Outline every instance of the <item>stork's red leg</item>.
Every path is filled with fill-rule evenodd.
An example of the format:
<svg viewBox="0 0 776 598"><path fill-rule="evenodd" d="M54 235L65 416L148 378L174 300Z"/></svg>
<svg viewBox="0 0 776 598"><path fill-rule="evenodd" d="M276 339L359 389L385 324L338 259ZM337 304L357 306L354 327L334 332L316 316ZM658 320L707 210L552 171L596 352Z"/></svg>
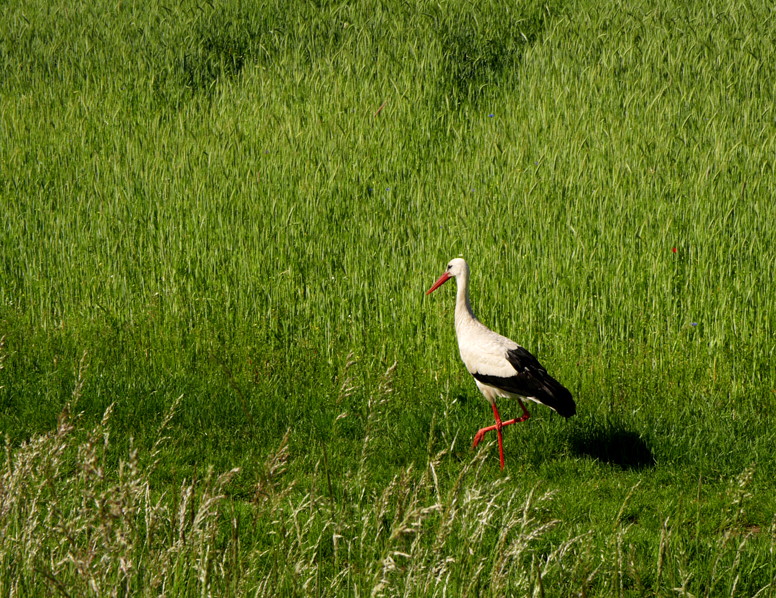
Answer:
<svg viewBox="0 0 776 598"><path fill-rule="evenodd" d="M495 425L482 428L476 433L473 442L473 448L477 446L487 432L496 430L497 434L501 470L504 466L503 440L501 430L504 426L522 422L527 420L530 416L530 414L521 400L517 399L523 411L523 416L502 422L497 408L494 402L491 406L496 421Z"/></svg>
<svg viewBox="0 0 776 598"><path fill-rule="evenodd" d="M530 414L521 399L518 398L518 401L523 411L524 415L519 418L516 418L503 423L502 425L510 425L514 423L520 423L525 421L530 418Z"/></svg>

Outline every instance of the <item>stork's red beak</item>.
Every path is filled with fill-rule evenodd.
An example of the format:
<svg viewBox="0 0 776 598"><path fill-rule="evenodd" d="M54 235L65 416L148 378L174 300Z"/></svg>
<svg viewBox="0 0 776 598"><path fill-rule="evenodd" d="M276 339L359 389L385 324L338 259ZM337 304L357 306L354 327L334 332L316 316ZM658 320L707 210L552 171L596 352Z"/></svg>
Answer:
<svg viewBox="0 0 776 598"><path fill-rule="evenodd" d="M428 291L426 293L426 296L435 290L452 277L448 272L444 272Z"/></svg>

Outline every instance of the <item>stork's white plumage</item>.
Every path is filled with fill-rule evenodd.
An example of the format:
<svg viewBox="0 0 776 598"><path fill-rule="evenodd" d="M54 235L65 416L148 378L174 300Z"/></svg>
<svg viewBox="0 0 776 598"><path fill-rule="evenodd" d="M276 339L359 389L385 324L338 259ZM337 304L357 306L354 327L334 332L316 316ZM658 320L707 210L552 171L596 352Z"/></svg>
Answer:
<svg viewBox="0 0 776 598"><path fill-rule="evenodd" d="M499 445L500 467L504 467L503 443L501 430L504 426L525 421L531 416L524 405L523 398L546 405L564 417L570 417L576 413L576 407L571 394L566 388L548 374L545 369L533 355L513 341L487 328L473 314L469 300L469 267L464 259L457 258L450 261L445 271L426 293L431 293L452 277L457 279L457 291L455 313L455 328L461 357L468 371L472 374L479 389L491 405L497 424L478 430L472 445L477 446L487 432L496 430ZM496 398L517 398L523 412L521 417L505 421L501 420L496 404Z"/></svg>

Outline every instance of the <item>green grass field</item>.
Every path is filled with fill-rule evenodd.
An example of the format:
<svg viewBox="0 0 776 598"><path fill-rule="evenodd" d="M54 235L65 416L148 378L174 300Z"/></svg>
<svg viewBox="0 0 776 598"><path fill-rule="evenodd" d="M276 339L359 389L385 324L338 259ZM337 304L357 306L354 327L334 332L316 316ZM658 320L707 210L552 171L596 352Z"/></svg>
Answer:
<svg viewBox="0 0 776 598"><path fill-rule="evenodd" d="M776 10L747 0L697 1L398 2L394 0L141 3L135 0L6 0L0 10L0 430L7 440L0 481L0 594L4 596L753 596L776 597L776 46ZM505 429L506 470L500 471L493 437L472 451L471 437L493 417L458 357L453 325L454 284L423 296L451 258L460 255L470 261L473 309L484 323L526 346L575 396L579 413L568 421L537 405L529 422ZM512 418L520 408L504 400L501 415Z"/></svg>

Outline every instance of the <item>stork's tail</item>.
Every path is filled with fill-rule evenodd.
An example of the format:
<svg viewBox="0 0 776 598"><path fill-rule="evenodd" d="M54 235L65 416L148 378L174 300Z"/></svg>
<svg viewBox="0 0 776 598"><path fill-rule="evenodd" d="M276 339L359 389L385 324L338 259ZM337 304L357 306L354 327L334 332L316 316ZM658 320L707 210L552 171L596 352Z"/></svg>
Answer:
<svg viewBox="0 0 776 598"><path fill-rule="evenodd" d="M545 380L544 388L545 392L535 398L552 409L562 416L567 418L576 414L576 405L573 399L571 392L554 379L547 375L547 380Z"/></svg>

